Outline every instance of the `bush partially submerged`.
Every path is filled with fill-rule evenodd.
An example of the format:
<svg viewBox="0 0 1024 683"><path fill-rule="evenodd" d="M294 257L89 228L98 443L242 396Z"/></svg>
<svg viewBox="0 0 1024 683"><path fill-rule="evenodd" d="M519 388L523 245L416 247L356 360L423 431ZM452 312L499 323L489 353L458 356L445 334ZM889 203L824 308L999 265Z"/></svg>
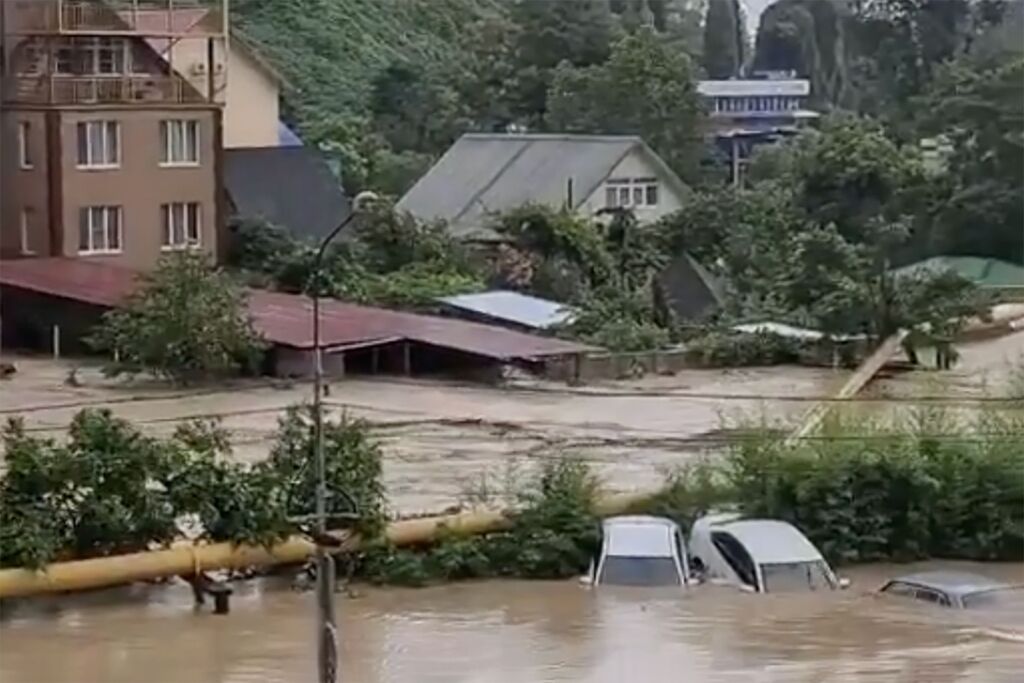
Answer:
<svg viewBox="0 0 1024 683"><path fill-rule="evenodd" d="M563 578L583 573L596 551L599 540L599 522L593 511L593 503L598 490L597 482L588 466L581 461L569 458L546 461L538 472L514 492L514 497L521 507L515 512L509 530L473 537L449 534L436 543L423 548L402 549L386 544L371 546L359 558L357 573L371 582L420 585L434 581L488 577Z"/></svg>
<svg viewBox="0 0 1024 683"><path fill-rule="evenodd" d="M192 252L182 252L163 256L155 272L143 276L141 286L123 305L104 314L103 321L87 341L97 350L109 353L112 357L104 370L111 375L147 373L180 381L186 381L258 369L264 348L250 321L244 292L228 274L214 266L207 256Z"/></svg>
<svg viewBox="0 0 1024 683"><path fill-rule="evenodd" d="M903 561L933 557L956 559L1021 561L1024 551L1024 420L1008 411L1004 414L992 411L973 424L962 423L950 414L915 415L911 420L876 425L859 419L833 423L825 432L789 445L780 435L751 433L738 440L721 463L703 465L673 476L647 508L688 523L698 513L716 505L731 504L748 516L784 519L799 527L833 562Z"/></svg>
<svg viewBox="0 0 1024 683"><path fill-rule="evenodd" d="M40 567L57 559L89 557L138 551L186 536L204 540L269 544L286 536L314 511L314 476L310 425L305 408L292 408L282 420L270 460L251 466L231 462L227 436L214 422L186 423L167 439L148 437L108 411L82 410L74 419L67 444L28 435L20 421L10 420L2 435L7 468L0 482L0 566ZM384 505L380 451L361 422L326 423L325 428L325 454L328 472L329 514L356 513L355 527L371 535L381 528Z"/></svg>

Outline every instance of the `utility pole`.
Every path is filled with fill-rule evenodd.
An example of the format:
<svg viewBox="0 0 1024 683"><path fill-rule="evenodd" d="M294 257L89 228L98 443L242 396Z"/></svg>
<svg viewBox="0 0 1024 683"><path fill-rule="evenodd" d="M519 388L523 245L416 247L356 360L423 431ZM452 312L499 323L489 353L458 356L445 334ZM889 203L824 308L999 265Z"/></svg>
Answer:
<svg viewBox="0 0 1024 683"><path fill-rule="evenodd" d="M317 621L317 643L318 683L336 683L338 666L337 631L334 606L335 564L324 543L327 536L327 484L323 421L323 367L320 328L320 291L323 259L328 246L347 225L355 219L363 204L377 198L372 192L362 192L353 200L351 212L322 241L315 256L311 273L312 323L314 354L314 391L313 402L314 424L314 451L317 479L315 498L316 530L316 548L315 557L317 576L316 587Z"/></svg>

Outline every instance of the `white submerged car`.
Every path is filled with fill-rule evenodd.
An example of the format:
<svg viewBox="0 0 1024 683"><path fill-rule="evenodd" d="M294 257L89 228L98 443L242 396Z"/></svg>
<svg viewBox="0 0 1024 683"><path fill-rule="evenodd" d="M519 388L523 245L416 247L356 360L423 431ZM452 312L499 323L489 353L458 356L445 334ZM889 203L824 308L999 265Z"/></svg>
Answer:
<svg viewBox="0 0 1024 683"><path fill-rule="evenodd" d="M823 590L846 588L849 584L848 579L839 579L816 547L797 529L787 522L762 519L743 519L734 512L705 515L694 523L689 540L689 553L693 565L704 572L704 577L712 582L732 584L744 591L766 593Z"/></svg>
<svg viewBox="0 0 1024 683"><path fill-rule="evenodd" d="M605 520L602 525L602 546L596 564L592 564L590 573L581 579L582 583L595 586L608 585L633 586L686 586L691 580L685 544L680 527L669 519L650 516L635 515L614 517Z"/></svg>

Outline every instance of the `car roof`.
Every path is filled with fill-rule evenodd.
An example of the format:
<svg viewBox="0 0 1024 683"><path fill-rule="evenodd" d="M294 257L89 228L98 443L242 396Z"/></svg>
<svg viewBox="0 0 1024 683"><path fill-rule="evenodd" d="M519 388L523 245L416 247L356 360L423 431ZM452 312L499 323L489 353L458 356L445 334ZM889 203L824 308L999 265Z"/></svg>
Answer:
<svg viewBox="0 0 1024 683"><path fill-rule="evenodd" d="M1000 588L1010 588L1011 584L1006 584L986 576L967 572L949 571L931 571L912 574L895 578L890 582L901 582L938 590L951 595L963 595Z"/></svg>
<svg viewBox="0 0 1024 683"><path fill-rule="evenodd" d="M605 540L605 551L607 555L619 557L672 557L675 553L674 535L679 526L667 518L639 515L608 518L602 524Z"/></svg>
<svg viewBox="0 0 1024 683"><path fill-rule="evenodd" d="M820 561L824 559L816 547L797 529L789 523L777 520L750 519L711 525L711 531L725 531L731 534L746 548L754 562L762 564Z"/></svg>

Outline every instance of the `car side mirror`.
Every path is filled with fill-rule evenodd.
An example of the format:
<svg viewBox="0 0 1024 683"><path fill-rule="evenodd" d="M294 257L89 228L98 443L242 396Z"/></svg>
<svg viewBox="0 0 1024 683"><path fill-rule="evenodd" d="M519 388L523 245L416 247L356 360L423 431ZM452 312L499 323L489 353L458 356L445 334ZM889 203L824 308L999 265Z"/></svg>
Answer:
<svg viewBox="0 0 1024 683"><path fill-rule="evenodd" d="M846 577L842 577L838 579L838 587L844 590L850 587L851 583L852 583L850 579Z"/></svg>

